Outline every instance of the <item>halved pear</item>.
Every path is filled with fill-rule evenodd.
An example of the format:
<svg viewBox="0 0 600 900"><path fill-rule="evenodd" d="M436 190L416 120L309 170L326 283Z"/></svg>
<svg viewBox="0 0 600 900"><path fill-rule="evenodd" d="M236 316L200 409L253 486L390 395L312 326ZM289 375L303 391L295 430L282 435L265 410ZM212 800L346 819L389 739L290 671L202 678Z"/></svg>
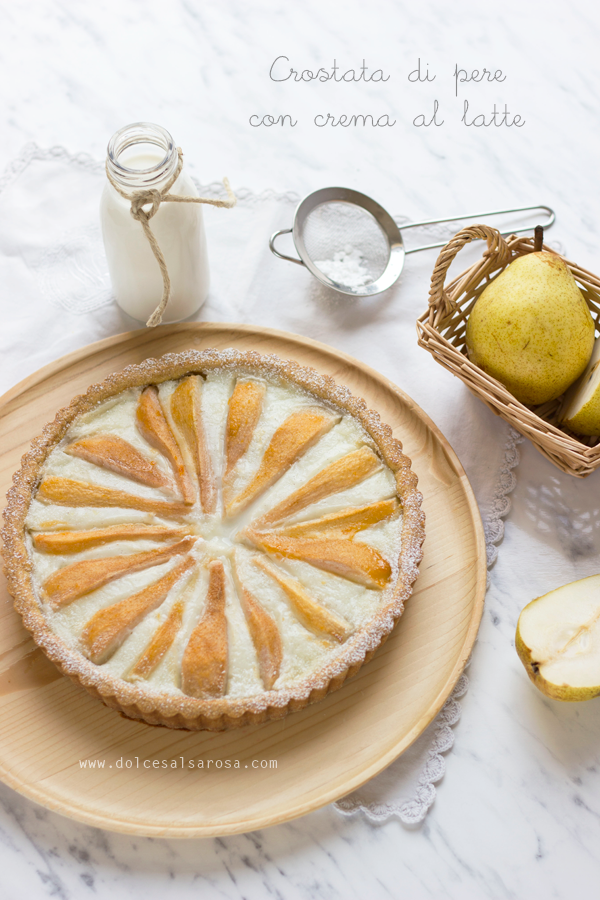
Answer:
<svg viewBox="0 0 600 900"><path fill-rule="evenodd" d="M600 338L596 340L592 356L586 369L579 381L572 386L567 393L560 416L560 422L577 434L593 436L600 435Z"/></svg>
<svg viewBox="0 0 600 900"><path fill-rule="evenodd" d="M595 575L565 585L534 600L523 609L518 621L516 635L516 649L531 679L539 690L551 698L566 701L583 701L600 695L600 575Z"/></svg>

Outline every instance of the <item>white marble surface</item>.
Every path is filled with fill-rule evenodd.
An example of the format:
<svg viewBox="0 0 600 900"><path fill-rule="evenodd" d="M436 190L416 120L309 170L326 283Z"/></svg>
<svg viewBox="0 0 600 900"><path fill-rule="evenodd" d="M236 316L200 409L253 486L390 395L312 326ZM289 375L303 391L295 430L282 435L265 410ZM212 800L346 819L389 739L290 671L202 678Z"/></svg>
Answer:
<svg viewBox="0 0 600 900"><path fill-rule="evenodd" d="M93 5L39 1L0 7L0 168L9 163L28 140L101 156L110 133L128 121L146 119L164 124L181 144L196 175L207 182L228 174L234 186L302 193L336 182L369 192L395 213L411 218L540 202L555 206L559 221L549 236L585 267L600 270L597 176L600 12L589 4L569 9L558 1L502 4L423 2L254 2L99 2ZM342 819L330 808L284 826L223 840L181 842L128 838L91 829L45 811L6 788L0 788L0 897L156 897L299 898L312 897L585 898L596 898L599 869L600 700L567 707L545 699L529 684L513 649L517 612L533 597L558 584L596 571L600 541L598 477L575 484L524 444L513 509L495 568L449 769L425 825L410 831L395 821L376 828L359 819ZM411 257L399 289L369 307L317 302L300 315L254 297L249 308L207 306L203 315L272 324L328 341L373 365L407 390L438 422L465 461L470 457L469 416L489 422L489 446L501 438L500 424L435 363L407 364L413 353L393 342L393 322L412 322L424 307L434 254ZM0 378L4 389L41 364L91 339L79 316L64 316L62 328L49 329L48 345L32 350L27 343L27 312L0 288L2 320ZM362 62L391 76L385 84L273 83L267 75L272 61L284 54L295 68L359 68ZM316 129L313 118L326 113L389 114L397 123L390 129ZM490 112L494 103L524 117L524 127L466 128L460 121L465 97L472 113ZM461 85L455 99L452 74L455 66L505 71L503 83ZM292 128L251 129L249 116L291 114L299 123ZM411 120L438 99L443 127L415 128ZM438 76L432 84L410 84L406 78L420 56ZM99 336L131 325L108 312L97 315Z"/></svg>

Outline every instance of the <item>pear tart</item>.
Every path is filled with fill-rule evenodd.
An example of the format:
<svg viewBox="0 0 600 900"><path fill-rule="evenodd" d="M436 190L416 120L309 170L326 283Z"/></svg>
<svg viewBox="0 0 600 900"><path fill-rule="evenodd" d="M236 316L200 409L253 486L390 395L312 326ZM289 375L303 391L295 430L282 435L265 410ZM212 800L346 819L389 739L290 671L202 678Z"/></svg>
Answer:
<svg viewBox="0 0 600 900"><path fill-rule="evenodd" d="M401 613L418 572L424 529L416 478L399 443L376 414L329 378L292 363L250 352L208 350L171 355L132 366L94 386L60 412L24 458L8 498L3 536L6 570L17 610L47 656L63 671L104 702L131 717L176 728L220 730L280 717L324 697L360 668L390 632Z"/></svg>

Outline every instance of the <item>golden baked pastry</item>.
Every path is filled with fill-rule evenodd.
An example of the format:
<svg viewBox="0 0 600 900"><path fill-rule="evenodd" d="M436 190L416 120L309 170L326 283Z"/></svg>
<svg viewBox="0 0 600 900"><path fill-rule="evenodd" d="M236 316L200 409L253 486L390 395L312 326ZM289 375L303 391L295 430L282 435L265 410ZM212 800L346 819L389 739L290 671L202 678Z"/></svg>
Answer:
<svg viewBox="0 0 600 900"><path fill-rule="evenodd" d="M38 644L60 669L106 703L133 718L177 728L220 730L280 717L324 697L356 672L388 635L402 611L417 576L424 531L416 478L398 442L376 414L329 378L276 358L229 350L181 353L131 366L90 389L64 409L33 444L9 494L3 535L6 568L15 605Z"/></svg>

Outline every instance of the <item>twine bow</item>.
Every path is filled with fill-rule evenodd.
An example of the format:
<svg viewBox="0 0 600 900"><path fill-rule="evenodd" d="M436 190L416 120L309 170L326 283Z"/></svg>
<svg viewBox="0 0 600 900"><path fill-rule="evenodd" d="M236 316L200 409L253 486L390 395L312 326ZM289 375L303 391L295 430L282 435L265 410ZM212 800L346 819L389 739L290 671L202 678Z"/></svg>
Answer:
<svg viewBox="0 0 600 900"><path fill-rule="evenodd" d="M169 194L170 190L181 173L183 162L183 151L177 147L178 162L175 172L169 179L162 190L148 189L127 193L114 180L106 166L107 178L116 191L131 204L130 213L134 220L140 222L160 269L163 280L163 294L160 302L146 323L147 327L154 327L162 323L162 317L170 297L171 283L165 259L150 225L150 221L157 213L162 202L197 203L212 205L221 208L231 208L236 205L237 200L226 177L222 180L228 195L227 199L217 199L202 197L191 197ZM150 210L145 209L150 204Z"/></svg>

